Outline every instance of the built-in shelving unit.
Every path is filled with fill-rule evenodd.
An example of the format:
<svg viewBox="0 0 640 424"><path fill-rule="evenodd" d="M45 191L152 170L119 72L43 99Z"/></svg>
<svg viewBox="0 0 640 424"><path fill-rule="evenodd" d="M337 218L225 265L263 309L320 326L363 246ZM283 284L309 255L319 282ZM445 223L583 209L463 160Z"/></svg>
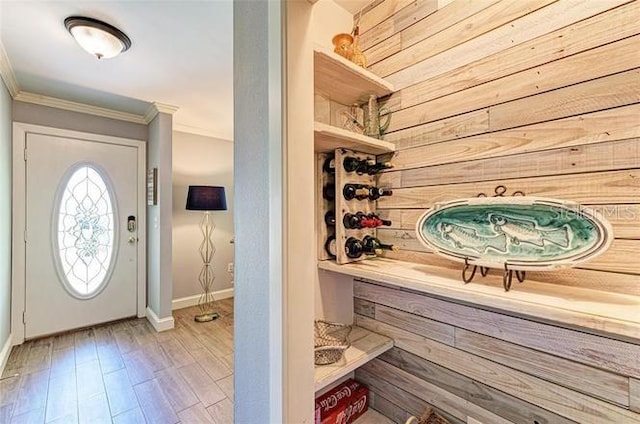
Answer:
<svg viewBox="0 0 640 424"><path fill-rule="evenodd" d="M349 337L351 345L346 351L342 359L334 364L319 366L315 366L315 388L316 392L326 387L341 378L393 347L393 340L385 336L372 332L360 327L354 326Z"/></svg>
<svg viewBox="0 0 640 424"><path fill-rule="evenodd" d="M317 46L314 50L314 91L326 99L341 105L349 106L366 101L369 95L374 94L379 98L391 94L394 90L392 85L373 73L326 49ZM315 388L316 392L328 387L340 379L348 375L361 366L393 347L393 340L385 336L354 326L349 338L351 345L345 352L343 358L334 364L315 367ZM322 162L337 149L348 149L368 155L378 155L392 152L396 149L394 144L360 134L318 121L314 123L314 149L317 154L319 173L317 185L319 204L327 203L322 198L322 187L330 181L323 177ZM324 250L323 245L329 233L324 229L324 213L328 206L320 207L318 233L320 251ZM363 417L357 422L370 423L386 422L378 420L379 414L372 412L367 418ZM336 302L345 300L336 298Z"/></svg>
<svg viewBox="0 0 640 424"><path fill-rule="evenodd" d="M395 144L380 140L360 134L341 128L319 122L314 122L315 152L332 152L338 148L345 148L359 151L365 153L378 155L395 151Z"/></svg>
<svg viewBox="0 0 640 424"><path fill-rule="evenodd" d="M332 261L317 262L320 269L380 282L429 294L496 310L506 311L512 314L538 320L556 323L571 328L580 328L594 333L624 340L630 338L634 340L640 339L640 302L636 296L594 291L592 295L588 295L586 290L577 291L574 287L546 284L528 278L526 284L516 285L507 293L502 287L502 279L500 270L490 270L488 276L468 284L462 283L459 269L427 265L384 258L375 258L360 262L340 265Z"/></svg>
<svg viewBox="0 0 640 424"><path fill-rule="evenodd" d="M394 93L393 85L373 73L330 51L321 47L315 47L314 52L314 78L315 92L328 97L332 100L345 105L350 105L354 103L364 101L369 94L375 94L378 98Z"/></svg>

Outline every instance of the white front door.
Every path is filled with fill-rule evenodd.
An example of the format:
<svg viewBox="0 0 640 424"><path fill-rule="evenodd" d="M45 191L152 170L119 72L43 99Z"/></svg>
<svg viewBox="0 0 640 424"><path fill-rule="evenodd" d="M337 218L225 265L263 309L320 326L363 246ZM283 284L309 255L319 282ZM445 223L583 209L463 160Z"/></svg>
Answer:
<svg viewBox="0 0 640 424"><path fill-rule="evenodd" d="M26 178L25 339L137 315L138 277L137 237L139 214L145 211L138 211L138 147L59 136L28 133L26 139Z"/></svg>

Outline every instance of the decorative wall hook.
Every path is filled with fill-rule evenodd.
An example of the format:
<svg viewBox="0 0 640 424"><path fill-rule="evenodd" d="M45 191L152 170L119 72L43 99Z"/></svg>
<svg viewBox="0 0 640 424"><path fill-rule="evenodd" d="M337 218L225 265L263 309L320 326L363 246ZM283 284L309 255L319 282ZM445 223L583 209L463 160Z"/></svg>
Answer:
<svg viewBox="0 0 640 424"><path fill-rule="evenodd" d="M495 187L494 192L495 194L491 196L493 197L504 197L506 193L507 189L505 185L499 185ZM511 196L525 196L524 192L520 190L517 190L513 192ZM488 197L486 193L481 192L476 196L479 197Z"/></svg>

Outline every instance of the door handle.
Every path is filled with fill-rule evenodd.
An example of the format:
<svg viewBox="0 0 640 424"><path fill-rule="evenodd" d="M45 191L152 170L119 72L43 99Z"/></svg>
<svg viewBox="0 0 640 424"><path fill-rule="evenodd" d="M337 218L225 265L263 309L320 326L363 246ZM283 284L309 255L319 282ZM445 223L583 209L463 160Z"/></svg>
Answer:
<svg viewBox="0 0 640 424"><path fill-rule="evenodd" d="M137 240L136 237L133 236L129 236L128 239L128 244L132 245L136 243Z"/></svg>

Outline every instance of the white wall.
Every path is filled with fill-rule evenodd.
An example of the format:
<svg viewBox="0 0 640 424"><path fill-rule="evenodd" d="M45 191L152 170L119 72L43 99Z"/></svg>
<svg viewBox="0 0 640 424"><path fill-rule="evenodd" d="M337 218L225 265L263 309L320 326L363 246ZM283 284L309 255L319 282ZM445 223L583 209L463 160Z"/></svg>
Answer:
<svg viewBox="0 0 640 424"><path fill-rule="evenodd" d="M149 124L149 133L147 153L147 168L158 168L157 191L157 205L147 206L147 305L161 319L171 317L172 285L172 173L172 116L165 113L159 113Z"/></svg>
<svg viewBox="0 0 640 424"><path fill-rule="evenodd" d="M188 185L199 185L224 186L226 195L228 210L210 212L216 226L213 235L213 241L216 251L213 260L214 274L215 278L213 288L214 292L232 287L232 274L227 272L227 264L234 261L234 245L229 242L233 236L233 145L232 141L173 131L173 291L173 298L177 299L197 295L203 292L197 278L203 264L199 252L199 247L203 237L199 226L203 213L198 211L189 211L185 210Z"/></svg>
<svg viewBox="0 0 640 424"><path fill-rule="evenodd" d="M12 232L11 215L12 202L11 198L12 170L12 149L11 128L12 110L11 97L2 80L0 80L0 351L5 344L10 333L11 305L11 237Z"/></svg>

